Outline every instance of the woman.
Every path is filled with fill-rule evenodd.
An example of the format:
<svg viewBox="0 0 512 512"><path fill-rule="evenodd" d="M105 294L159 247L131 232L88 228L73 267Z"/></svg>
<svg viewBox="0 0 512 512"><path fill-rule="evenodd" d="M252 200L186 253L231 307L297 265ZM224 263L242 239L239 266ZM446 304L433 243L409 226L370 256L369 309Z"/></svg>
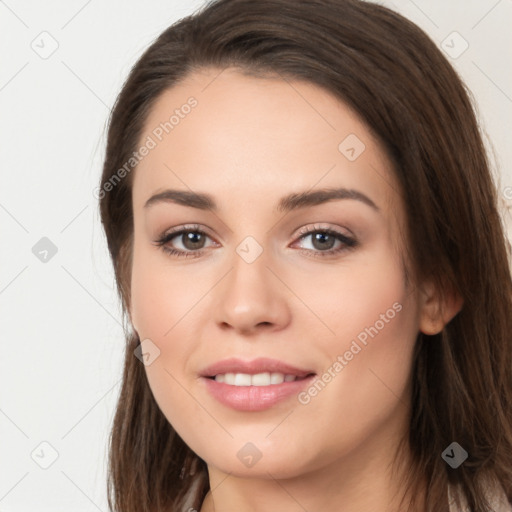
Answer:
<svg viewBox="0 0 512 512"><path fill-rule="evenodd" d="M414 24L382 6L357 0L218 0L165 30L133 67L111 114L100 194L100 211L128 326L124 378L111 436L109 485L111 510L122 512L195 510L208 511L388 510L393 511L512 511L512 282L504 230L497 209L497 195L471 103L459 77L432 41Z"/></svg>

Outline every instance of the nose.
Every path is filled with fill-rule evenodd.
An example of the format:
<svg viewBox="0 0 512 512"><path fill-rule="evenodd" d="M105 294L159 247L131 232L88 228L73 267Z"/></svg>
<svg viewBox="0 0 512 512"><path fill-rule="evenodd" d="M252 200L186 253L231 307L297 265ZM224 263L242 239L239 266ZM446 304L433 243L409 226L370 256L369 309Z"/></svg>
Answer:
<svg viewBox="0 0 512 512"><path fill-rule="evenodd" d="M233 266L223 281L219 285L216 300L216 323L224 330L231 329L247 335L254 334L264 329L268 331L279 330L285 327L290 321L290 311L287 299L290 293L273 265L269 261L264 250L256 260L249 263L236 253L233 258Z"/></svg>

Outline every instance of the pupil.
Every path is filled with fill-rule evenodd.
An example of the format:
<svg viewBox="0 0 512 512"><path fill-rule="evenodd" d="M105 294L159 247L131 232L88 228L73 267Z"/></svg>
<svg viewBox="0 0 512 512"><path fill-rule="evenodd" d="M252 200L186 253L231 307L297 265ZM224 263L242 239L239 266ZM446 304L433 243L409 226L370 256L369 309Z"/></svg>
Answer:
<svg viewBox="0 0 512 512"><path fill-rule="evenodd" d="M334 240L331 236L331 235L324 233L316 233L316 234L313 239L314 241L314 246L316 242L321 242L319 245L320 248L325 248L326 246L331 249L332 243ZM323 242L327 241L327 244ZM331 244L328 243L331 242Z"/></svg>
<svg viewBox="0 0 512 512"><path fill-rule="evenodd" d="M197 240L197 238L201 239L201 234L199 234L194 232L190 232L185 234L186 238L187 241L191 243L193 247L191 248L198 248L194 246L198 244L200 245L201 240Z"/></svg>

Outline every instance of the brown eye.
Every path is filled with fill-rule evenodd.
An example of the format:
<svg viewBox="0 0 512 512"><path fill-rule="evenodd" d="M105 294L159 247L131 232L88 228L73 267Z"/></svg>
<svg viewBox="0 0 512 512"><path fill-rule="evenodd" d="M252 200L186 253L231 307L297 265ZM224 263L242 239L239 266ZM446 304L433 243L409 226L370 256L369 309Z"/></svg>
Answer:
<svg viewBox="0 0 512 512"><path fill-rule="evenodd" d="M299 240L304 240L311 237L312 243L312 249L301 249L320 257L333 255L356 247L358 243L355 239L347 236L335 230L326 228L316 228L312 229L306 229L301 231L301 236ZM340 244L338 248L334 248L337 241Z"/></svg>
<svg viewBox="0 0 512 512"><path fill-rule="evenodd" d="M202 249L205 241L205 235L201 233L192 231L188 231L176 236L181 236L181 241L184 247L189 250L193 250Z"/></svg>
<svg viewBox="0 0 512 512"><path fill-rule="evenodd" d="M336 241L336 239L333 235L322 232L317 232L312 235L312 241L314 247L321 250L326 249L332 249Z"/></svg>
<svg viewBox="0 0 512 512"><path fill-rule="evenodd" d="M161 236L160 239L155 242L156 245L161 247L165 252L174 256L192 257L196 257L200 255L205 247L205 242L207 238L210 238L205 232L201 230L199 226L189 226L191 227L180 229L176 229ZM174 247L175 244L182 247Z"/></svg>

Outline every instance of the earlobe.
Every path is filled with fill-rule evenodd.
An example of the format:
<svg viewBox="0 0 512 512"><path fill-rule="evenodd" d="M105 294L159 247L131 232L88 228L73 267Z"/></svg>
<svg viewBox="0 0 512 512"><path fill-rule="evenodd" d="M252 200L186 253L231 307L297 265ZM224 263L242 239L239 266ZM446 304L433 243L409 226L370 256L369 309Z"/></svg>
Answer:
<svg viewBox="0 0 512 512"><path fill-rule="evenodd" d="M458 293L453 290L445 290L442 294L437 290L433 284L429 282L422 287L420 303L420 315L419 330L423 333L429 335L435 335L442 331L444 327L448 324L463 307L463 299Z"/></svg>

